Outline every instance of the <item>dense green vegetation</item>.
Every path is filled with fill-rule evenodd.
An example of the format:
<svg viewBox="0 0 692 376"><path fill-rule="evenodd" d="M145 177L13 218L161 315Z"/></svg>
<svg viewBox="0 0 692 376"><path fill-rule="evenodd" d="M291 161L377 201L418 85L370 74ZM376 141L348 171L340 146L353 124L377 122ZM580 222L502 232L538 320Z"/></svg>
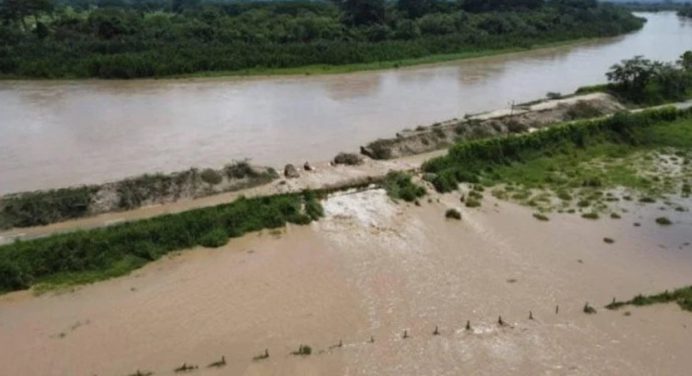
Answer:
<svg viewBox="0 0 692 376"><path fill-rule="evenodd" d="M680 101L692 97L692 51L687 51L674 63L668 63L646 59L640 56L625 60L618 64L613 65L607 74L608 84L581 88L576 92L580 94L599 91L608 92L628 102L639 105L654 105L674 101Z"/></svg>
<svg viewBox="0 0 692 376"><path fill-rule="evenodd" d="M622 9L588 0L464 0L387 1L379 0L245 2L216 0L4 0L0 5L0 77L85 77L118 78L153 77L211 72L234 72L238 73L311 66L328 66L397 61L413 62L417 59L438 55L458 56L476 55L481 51L494 51L522 48L574 39L617 35L640 28L644 22Z"/></svg>
<svg viewBox="0 0 692 376"><path fill-rule="evenodd" d="M224 245L230 237L237 237L251 231L278 228L288 223L307 224L321 216L321 206L312 192L301 194L292 194L250 199L241 198L232 203L126 223L99 229L57 235L28 241L20 241L0 247L0 292L27 288L36 284L58 285L90 282L125 274L170 252L198 246L218 247Z"/></svg>
<svg viewBox="0 0 692 376"><path fill-rule="evenodd" d="M689 1L671 1L661 0L645 1L615 0L607 0L604 2L612 3L633 11L644 12L678 11L691 7Z"/></svg>
<svg viewBox="0 0 692 376"><path fill-rule="evenodd" d="M688 3L688 5L684 7L678 11L678 15L682 16L683 17L688 17L692 18L692 5L689 5Z"/></svg>
<svg viewBox="0 0 692 376"><path fill-rule="evenodd" d="M424 196L426 192L425 188L413 183L410 175L402 172L389 172L381 184L391 198L395 200L401 199L407 202L412 202Z"/></svg>
<svg viewBox="0 0 692 376"><path fill-rule="evenodd" d="M459 182L484 183L490 185L505 182L513 182L534 187L540 187L550 184L556 187L577 185L584 187L602 187L609 183L628 185L643 184L640 180L632 179L630 174L607 176L589 176L579 175L579 171L570 172L571 167L577 169L581 161L606 154L621 155L635 147L659 147L663 146L692 148L692 123L689 118L692 114L690 110L683 111L668 108L631 114L623 113L604 119L574 122L556 126L535 133L460 143L452 147L447 155L427 162L424 166L425 171L432 174L431 180L438 191L445 192L455 190ZM570 198L568 192L562 192L566 199Z"/></svg>
<svg viewBox="0 0 692 376"><path fill-rule="evenodd" d="M672 292L666 291L660 294L644 296L640 294L628 301L621 302L614 300L605 307L612 310L628 305L642 306L665 303L675 302L679 305L681 309L692 312L692 286L677 289Z"/></svg>

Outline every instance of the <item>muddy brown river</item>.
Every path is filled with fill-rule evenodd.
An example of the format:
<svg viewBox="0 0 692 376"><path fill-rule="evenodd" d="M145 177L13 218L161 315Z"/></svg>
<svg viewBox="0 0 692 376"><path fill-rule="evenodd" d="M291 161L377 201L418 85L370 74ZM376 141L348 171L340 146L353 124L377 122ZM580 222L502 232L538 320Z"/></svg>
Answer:
<svg viewBox="0 0 692 376"><path fill-rule="evenodd" d="M650 58L672 61L686 49L692 49L692 22L667 12L641 14L650 20L642 30L625 36L562 47L406 69L322 76L113 81L0 81L0 193L100 182L153 171L171 171L191 167L219 166L233 160L249 158L258 163L280 166L285 163L329 159L340 150L357 150L358 146L376 138L390 136L399 130L477 112L506 107L511 103L542 97L549 91L567 93L580 86L602 82L608 67L619 60L640 54Z"/></svg>

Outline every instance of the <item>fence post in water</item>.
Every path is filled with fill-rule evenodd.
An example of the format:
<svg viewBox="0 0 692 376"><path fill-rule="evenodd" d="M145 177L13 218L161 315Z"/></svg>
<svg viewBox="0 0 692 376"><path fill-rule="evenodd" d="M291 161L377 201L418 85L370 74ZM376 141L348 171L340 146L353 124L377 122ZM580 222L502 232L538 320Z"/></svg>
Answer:
<svg viewBox="0 0 692 376"><path fill-rule="evenodd" d="M529 314L529 320L534 320L532 313L532 311L530 311Z"/></svg>
<svg viewBox="0 0 692 376"><path fill-rule="evenodd" d="M468 331L472 330L471 329L470 320L467 320L466 327L464 328Z"/></svg>

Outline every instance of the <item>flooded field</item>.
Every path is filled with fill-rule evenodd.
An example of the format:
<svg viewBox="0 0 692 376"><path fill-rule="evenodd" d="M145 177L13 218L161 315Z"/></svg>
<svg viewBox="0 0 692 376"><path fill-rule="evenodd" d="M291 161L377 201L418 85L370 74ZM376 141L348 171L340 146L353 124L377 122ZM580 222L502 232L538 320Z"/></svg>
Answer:
<svg viewBox="0 0 692 376"><path fill-rule="evenodd" d="M288 162L326 161L342 150L356 150L361 145L380 137L390 137L400 130L481 111L507 108L512 101L520 102L543 97L548 91L568 93L581 86L603 82L605 72L614 62L640 54L652 59L672 61L692 45L692 22L679 18L673 13L643 14L649 21L641 31L620 37L513 54L404 69L325 76L113 81L0 81L0 194L86 183L97 183L155 171L168 172L192 167L218 167L233 160L249 158L258 163L280 166Z"/></svg>
<svg viewBox="0 0 692 376"><path fill-rule="evenodd" d="M201 366L192 374L277 375L412 375L416 374L455 375L469 373L488 375L537 374L611 375L684 374L692 365L687 353L692 344L692 316L672 304L610 311L601 308L613 298L628 299L641 292L652 293L689 284L692 271L691 225L685 217L671 217L676 224L664 228L653 223L658 211L636 205L619 220L587 221L575 215L552 215L550 223L534 220L529 209L488 198L481 209L462 209L462 221L445 220L445 209L460 206L458 194L434 195L420 207L393 203L382 190L340 194L323 202L327 217L309 226L245 236L218 250L195 249L151 264L129 276L61 292L34 296L26 291L0 296L0 374L51 375L128 375L138 369L171 376L184 362ZM303 344L311 346L313 355L301 357L289 354ZM204 367L224 356L228 364L219 370ZM581 310L587 301L599 311L587 316ZM268 348L269 359L252 361ZM606 236L616 239L614 245L602 242ZM497 324L500 314L506 326Z"/></svg>

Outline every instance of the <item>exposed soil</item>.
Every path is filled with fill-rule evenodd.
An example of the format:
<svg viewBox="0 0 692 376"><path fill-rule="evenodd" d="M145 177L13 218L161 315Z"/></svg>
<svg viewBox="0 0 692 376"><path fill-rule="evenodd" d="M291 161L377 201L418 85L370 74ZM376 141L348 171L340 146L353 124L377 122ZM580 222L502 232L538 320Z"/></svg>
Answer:
<svg viewBox="0 0 692 376"><path fill-rule="evenodd" d="M465 119L455 119L448 121L397 133L396 138L378 140L361 147L362 153L375 159L390 159L428 152L448 147L458 141L494 137L507 134L526 132L565 121L595 117L612 114L625 108L613 97L604 93L597 93L585 95L553 100L548 100L514 106L512 110L500 110L466 117Z"/></svg>

